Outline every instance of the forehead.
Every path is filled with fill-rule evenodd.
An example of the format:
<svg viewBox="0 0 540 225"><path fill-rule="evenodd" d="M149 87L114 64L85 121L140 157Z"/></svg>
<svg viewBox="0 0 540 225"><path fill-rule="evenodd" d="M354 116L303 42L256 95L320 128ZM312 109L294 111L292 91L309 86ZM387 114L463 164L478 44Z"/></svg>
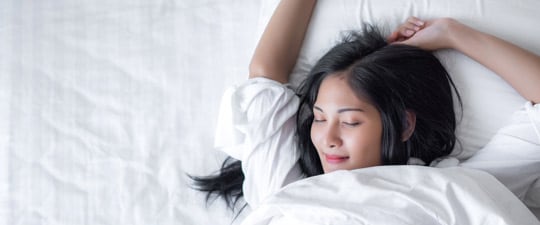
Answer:
<svg viewBox="0 0 540 225"><path fill-rule="evenodd" d="M380 113L376 106L364 98L360 97L361 95L353 90L348 83L347 76L337 74L328 76L323 80L318 91L318 95L313 107L314 112L335 115L342 115L341 112L353 112L360 113L370 118L380 120Z"/></svg>
<svg viewBox="0 0 540 225"><path fill-rule="evenodd" d="M369 102L364 98L359 98L358 93L353 90L350 86L347 80L347 76L343 73L337 73L328 76L323 80L319 88L317 96L316 103L338 103L342 104L363 105Z"/></svg>

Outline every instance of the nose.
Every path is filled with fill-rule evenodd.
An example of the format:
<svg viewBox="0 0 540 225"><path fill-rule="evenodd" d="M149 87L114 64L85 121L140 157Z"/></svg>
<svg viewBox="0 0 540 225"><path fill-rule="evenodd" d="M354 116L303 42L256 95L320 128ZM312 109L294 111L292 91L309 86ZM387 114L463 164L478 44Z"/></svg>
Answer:
<svg viewBox="0 0 540 225"><path fill-rule="evenodd" d="M324 145L329 148L336 148L341 146L342 144L342 140L341 138L339 128L338 130L337 126L333 125L334 126L329 126L327 130L326 131L324 138Z"/></svg>

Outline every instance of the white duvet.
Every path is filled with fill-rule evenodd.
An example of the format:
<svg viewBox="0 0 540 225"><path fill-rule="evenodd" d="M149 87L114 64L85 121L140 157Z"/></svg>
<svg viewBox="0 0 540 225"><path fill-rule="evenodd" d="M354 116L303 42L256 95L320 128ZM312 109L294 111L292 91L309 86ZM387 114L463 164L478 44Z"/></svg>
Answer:
<svg viewBox="0 0 540 225"><path fill-rule="evenodd" d="M491 225L506 224L540 224L533 214L505 187L489 174L480 171L456 167L448 168L435 168L416 166L383 166L350 171L339 171L302 180L289 185L263 202L260 206L253 210L243 222L242 225L313 224L349 225L354 224L406 224L423 225L446 224L487 224Z"/></svg>

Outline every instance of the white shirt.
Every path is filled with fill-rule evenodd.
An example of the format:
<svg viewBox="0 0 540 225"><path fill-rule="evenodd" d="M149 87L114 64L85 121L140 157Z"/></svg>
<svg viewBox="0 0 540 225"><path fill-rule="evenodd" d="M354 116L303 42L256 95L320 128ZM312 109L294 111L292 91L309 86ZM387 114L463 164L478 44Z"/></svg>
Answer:
<svg viewBox="0 0 540 225"><path fill-rule="evenodd" d="M255 208L265 199L277 192L286 185L292 182L303 178L297 163L299 156L299 151L295 142L295 118L299 103L299 99L292 90L285 85L266 78L255 78L227 90L222 101L215 138L215 146L232 157L242 161L242 168L245 178L243 187L244 199L251 208ZM540 208L540 132L540 104L533 105L528 101L522 110L516 112L511 123L501 129L486 146L469 159L463 162L458 166L483 170L494 176L525 203L529 208Z"/></svg>

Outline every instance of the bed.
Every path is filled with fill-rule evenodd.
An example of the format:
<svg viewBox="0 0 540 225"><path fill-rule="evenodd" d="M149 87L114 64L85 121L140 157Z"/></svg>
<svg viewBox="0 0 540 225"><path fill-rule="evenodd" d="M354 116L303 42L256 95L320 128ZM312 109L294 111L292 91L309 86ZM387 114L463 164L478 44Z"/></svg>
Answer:
<svg viewBox="0 0 540 225"><path fill-rule="evenodd" d="M187 175L206 175L216 170L226 156L212 147L220 98L225 89L246 79L248 62L258 39L278 0L250 0L114 1L27 1L5 0L0 8L0 157L0 224L187 224L239 224L246 215L242 213L236 220L222 201L204 202L205 194L194 190ZM451 17L478 29L506 39L540 55L539 1L465 0L450 1L438 0L319 0L298 64L293 73L293 86L298 83L317 59L338 39L341 32L358 28L365 22L384 25L390 30L412 15L424 18ZM440 51L437 55L452 75L463 98L464 110L458 128L459 144L454 155L461 160L472 156L507 122L511 113L523 105L524 99L502 80L478 64L454 51Z"/></svg>

